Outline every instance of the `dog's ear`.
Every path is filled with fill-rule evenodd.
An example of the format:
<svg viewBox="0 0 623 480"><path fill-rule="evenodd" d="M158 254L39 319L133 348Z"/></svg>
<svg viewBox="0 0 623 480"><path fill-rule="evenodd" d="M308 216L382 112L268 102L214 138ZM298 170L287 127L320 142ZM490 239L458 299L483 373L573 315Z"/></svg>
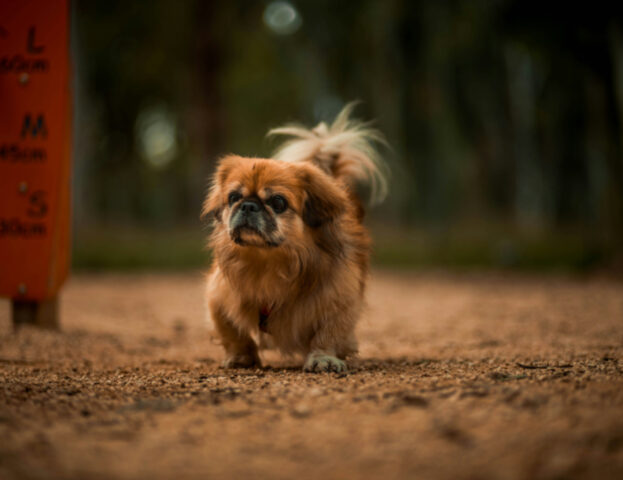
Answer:
<svg viewBox="0 0 623 480"><path fill-rule="evenodd" d="M318 168L311 165L301 165L299 173L299 177L302 187L306 194L306 198L303 206L302 217L304 223L313 228L316 228L332 220L344 212L346 207L347 197L342 189L337 186L334 181Z"/></svg>
<svg viewBox="0 0 623 480"><path fill-rule="evenodd" d="M225 157L220 160L216 170L211 179L209 191L205 199L202 207L201 218L205 218L213 216L217 221L221 221L221 210L223 206L223 194L222 190L224 185L233 169L243 161L241 157L231 155Z"/></svg>

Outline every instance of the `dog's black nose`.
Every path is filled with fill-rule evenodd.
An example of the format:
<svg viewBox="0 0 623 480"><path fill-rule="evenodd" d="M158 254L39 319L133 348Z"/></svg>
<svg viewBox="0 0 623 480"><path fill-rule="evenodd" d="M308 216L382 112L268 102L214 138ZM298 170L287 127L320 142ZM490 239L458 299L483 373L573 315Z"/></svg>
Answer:
<svg viewBox="0 0 623 480"><path fill-rule="evenodd" d="M260 211L260 206L256 201L246 200L241 204L240 209L243 213L247 213L258 212Z"/></svg>

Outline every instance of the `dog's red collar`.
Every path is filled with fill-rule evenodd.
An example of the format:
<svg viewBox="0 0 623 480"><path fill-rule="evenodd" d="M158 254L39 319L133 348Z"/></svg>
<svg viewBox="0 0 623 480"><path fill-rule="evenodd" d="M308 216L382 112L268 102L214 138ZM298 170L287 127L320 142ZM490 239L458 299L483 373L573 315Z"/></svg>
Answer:
<svg viewBox="0 0 623 480"><path fill-rule="evenodd" d="M259 313L259 328L262 332L267 333L268 333L268 328L267 321L268 323L268 318L272 310L272 306L265 305L260 308Z"/></svg>

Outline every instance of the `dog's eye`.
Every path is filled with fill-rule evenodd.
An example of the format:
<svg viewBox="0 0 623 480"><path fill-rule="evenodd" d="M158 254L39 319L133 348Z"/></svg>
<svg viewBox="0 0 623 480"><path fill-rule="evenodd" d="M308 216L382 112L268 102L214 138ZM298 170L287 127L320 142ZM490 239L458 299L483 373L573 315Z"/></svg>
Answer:
<svg viewBox="0 0 623 480"><path fill-rule="evenodd" d="M228 197L228 202L229 206L231 206L242 198L242 195L238 192L234 192L231 192Z"/></svg>
<svg viewBox="0 0 623 480"><path fill-rule="evenodd" d="M287 208L288 205L286 200L283 196L279 195L274 195L268 199L267 204L272 208L274 212L278 214L284 212Z"/></svg>

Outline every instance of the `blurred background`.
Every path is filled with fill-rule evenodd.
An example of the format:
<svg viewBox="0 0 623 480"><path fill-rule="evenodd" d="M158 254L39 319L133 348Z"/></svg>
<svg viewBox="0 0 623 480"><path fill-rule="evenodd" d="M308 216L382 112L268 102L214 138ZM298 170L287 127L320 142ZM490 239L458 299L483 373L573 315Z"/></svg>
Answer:
<svg viewBox="0 0 623 480"><path fill-rule="evenodd" d="M276 144L264 137L268 129L293 120L310 125L332 118L350 100L361 100L356 116L373 120L392 148L383 151L392 172L390 194L385 203L371 210L367 219L376 242L375 264L397 267L496 268L588 270L621 266L623 247L623 5L545 2L522 0L458 1L367 0L351 1L151 1L77 0L72 5L72 52L75 70L74 268L82 269L135 268L189 268L205 266L210 256L204 247L208 226L199 220L200 206L218 156L231 152L251 156L268 156Z"/></svg>

